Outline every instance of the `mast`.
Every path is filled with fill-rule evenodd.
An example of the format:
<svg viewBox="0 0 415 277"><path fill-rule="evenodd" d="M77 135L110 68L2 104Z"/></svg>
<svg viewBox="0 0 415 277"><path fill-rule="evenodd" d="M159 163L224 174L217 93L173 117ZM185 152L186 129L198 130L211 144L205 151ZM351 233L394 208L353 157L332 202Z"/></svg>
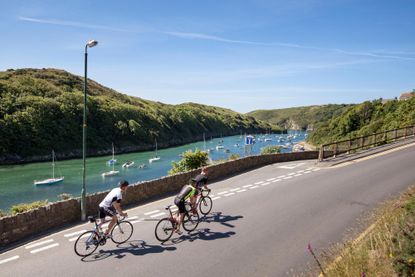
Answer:
<svg viewBox="0 0 415 277"><path fill-rule="evenodd" d="M52 178L54 179L55 178L54 173L55 165L54 158L55 154L54 156L54 150L52 150Z"/></svg>
<svg viewBox="0 0 415 277"><path fill-rule="evenodd" d="M156 157L158 157L157 150L157 140L155 139L156 153Z"/></svg>
<svg viewBox="0 0 415 277"><path fill-rule="evenodd" d="M203 133L204 149L205 152L206 150L206 146L205 133Z"/></svg>
<svg viewBox="0 0 415 277"><path fill-rule="evenodd" d="M114 151L114 145L112 142L112 161L113 159L112 166L112 171L114 171L115 162Z"/></svg>

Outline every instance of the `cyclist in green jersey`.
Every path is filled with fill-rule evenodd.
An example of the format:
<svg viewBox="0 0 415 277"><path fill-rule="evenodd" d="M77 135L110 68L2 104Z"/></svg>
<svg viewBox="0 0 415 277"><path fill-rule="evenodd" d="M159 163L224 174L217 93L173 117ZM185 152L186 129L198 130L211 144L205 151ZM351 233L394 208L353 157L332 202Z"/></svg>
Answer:
<svg viewBox="0 0 415 277"><path fill-rule="evenodd" d="M185 201L196 194L197 191L194 183L191 185L187 185L183 186L181 190L174 200L175 205L178 207L179 215L180 216L176 217L177 223L177 227L176 232L180 234L181 234L180 230L180 226L183 221L186 210L185 209Z"/></svg>

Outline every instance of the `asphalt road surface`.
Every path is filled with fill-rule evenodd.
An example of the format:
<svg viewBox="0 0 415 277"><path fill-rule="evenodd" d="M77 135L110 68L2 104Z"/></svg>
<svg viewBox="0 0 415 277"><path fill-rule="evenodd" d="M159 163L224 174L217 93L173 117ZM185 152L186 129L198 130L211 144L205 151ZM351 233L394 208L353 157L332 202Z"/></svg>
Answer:
<svg viewBox="0 0 415 277"><path fill-rule="evenodd" d="M384 200L397 195L415 182L415 145L409 145L399 149L333 167L321 167L314 161L299 161L269 165L210 185L214 204L211 214L205 217L193 233L174 234L170 241L160 245L154 235L154 229L158 220L166 215L164 207L174 202L172 197L128 210L129 218L135 228L131 239L120 246L110 241L84 260L76 256L73 250L74 241L81 231L91 229L93 224L83 224L42 238L6 252L0 255L0 276L219 276L286 276L307 269L307 264L313 264L313 258L307 250L309 242L318 252L343 239L348 230L359 225L358 220Z"/></svg>

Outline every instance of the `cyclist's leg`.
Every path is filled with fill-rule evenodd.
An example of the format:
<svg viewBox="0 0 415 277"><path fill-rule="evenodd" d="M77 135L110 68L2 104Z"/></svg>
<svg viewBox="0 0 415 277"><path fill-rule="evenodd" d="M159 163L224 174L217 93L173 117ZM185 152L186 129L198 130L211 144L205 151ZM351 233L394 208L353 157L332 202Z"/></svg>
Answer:
<svg viewBox="0 0 415 277"><path fill-rule="evenodd" d="M183 221L185 213L185 202L186 201L182 200L177 204L179 216L177 219L177 230L180 230L180 226Z"/></svg>
<svg viewBox="0 0 415 277"><path fill-rule="evenodd" d="M116 214L117 214L114 208L104 208L105 214L111 217L111 220L104 234L106 235L104 236L108 236L108 235L117 221L117 217Z"/></svg>

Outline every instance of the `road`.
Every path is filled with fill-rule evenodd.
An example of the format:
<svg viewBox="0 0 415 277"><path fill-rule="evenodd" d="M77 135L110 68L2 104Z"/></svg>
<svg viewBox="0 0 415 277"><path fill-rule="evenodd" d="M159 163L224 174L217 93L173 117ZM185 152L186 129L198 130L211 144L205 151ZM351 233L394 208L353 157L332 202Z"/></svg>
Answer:
<svg viewBox="0 0 415 277"><path fill-rule="evenodd" d="M91 224L83 224L40 239L0 255L0 276L107 276L116 274L120 276L286 276L302 270L307 270L307 265L314 262L307 249L308 242L318 252L336 242L340 242L351 227L359 227L359 219L372 210L382 201L398 194L409 186L415 183L415 148L413 144L397 150L334 167L321 167L313 161L301 161L269 165L210 185L214 201L213 212L202 221L194 232L180 236L176 234L166 244L159 244L154 235L154 228L158 219L163 217L164 207L173 202L173 197L168 198L132 209L128 213L135 229L132 238L126 243L118 246L110 241L89 257L82 259L74 254L73 247L74 240L79 232L91 228Z"/></svg>

